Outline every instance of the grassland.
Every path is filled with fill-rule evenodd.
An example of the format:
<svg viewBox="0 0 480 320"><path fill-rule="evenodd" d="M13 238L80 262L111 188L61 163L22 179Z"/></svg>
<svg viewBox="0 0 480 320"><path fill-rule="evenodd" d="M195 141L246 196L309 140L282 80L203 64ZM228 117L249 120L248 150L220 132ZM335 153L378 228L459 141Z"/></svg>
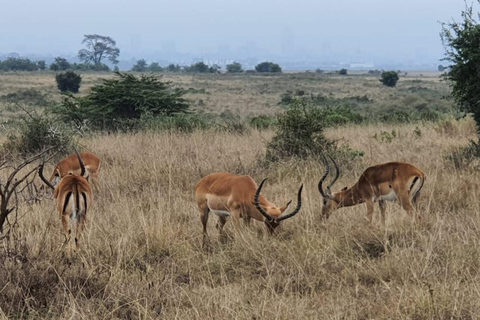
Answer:
<svg viewBox="0 0 480 320"><path fill-rule="evenodd" d="M475 127L470 118L460 120L450 119L435 123L349 125L328 130L327 135L366 154L343 172L334 189L352 184L367 166L393 160L412 162L428 174L418 212L425 218L422 224L413 224L397 204L389 204L386 228L379 223L377 206L373 225L366 222L364 206L340 209L324 224L320 223L321 200L316 185L325 168L316 160L293 161L267 166L262 163L266 145L274 132L252 130L242 135L207 130L184 134L168 132L148 132L129 134L94 135L82 138L83 145L102 159L100 190L96 193L84 239L84 248L76 254L71 266L63 257L60 221L52 200L47 199L36 205L22 205L15 241L2 241L0 255L0 318L95 319L475 319L480 317L480 230L479 175L474 163L457 171L445 156L475 138ZM207 90L208 94L191 94L192 101L203 100L203 111L219 114L228 110L243 117L280 112L279 95L285 91L298 89L340 97L366 95L379 107L403 106L408 98L416 103L452 103L439 97L448 88L436 78L402 78L397 89L382 88L376 78L363 76L337 77L289 74L275 77L250 76L168 76L176 85ZM297 216L286 221L278 235L271 237L256 226L235 234L230 221L226 226L231 238L224 245L217 240L216 217L210 217L209 230L212 246L210 250L203 249L201 227L193 195L194 186L201 177L216 170L251 175L256 181L270 177L263 193L272 202L280 204L294 197L300 182L305 184L303 207ZM0 94L34 86L45 93L54 90L46 75L0 75ZM396 137L381 140L381 133L394 131ZM99 81L92 74L89 83Z"/></svg>

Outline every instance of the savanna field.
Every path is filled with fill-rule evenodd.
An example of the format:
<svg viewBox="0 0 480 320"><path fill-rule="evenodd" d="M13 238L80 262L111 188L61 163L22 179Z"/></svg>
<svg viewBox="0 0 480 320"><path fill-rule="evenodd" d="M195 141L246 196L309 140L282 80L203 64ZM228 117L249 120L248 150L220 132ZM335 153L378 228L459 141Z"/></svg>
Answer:
<svg viewBox="0 0 480 320"><path fill-rule="evenodd" d="M65 262L61 224L53 198L47 194L39 203L22 203L19 208L17 225L8 237L0 241L0 319L428 319L480 319L480 215L478 162L451 157L477 136L472 118L459 116L448 99L449 87L435 74L410 73L401 77L395 89L382 86L377 76L357 75L343 76L292 73L274 76L244 75L165 75L163 79L188 90L187 97L195 113L245 124L241 130L220 130L216 127L188 132L169 130L139 130L128 133L86 132L79 140L82 151L89 151L101 157L100 185L88 214L88 224L83 236L83 249L75 253L72 263ZM248 125L252 118L260 115L275 116L286 108L279 103L288 91L293 95L320 95L329 99L353 100L365 121L328 127L326 137L363 155L340 163L341 174L333 190L353 185L368 166L390 161L411 162L427 175L417 211L423 220L415 224L395 202L387 205L387 227L381 226L377 204L372 225L367 221L365 205L339 209L324 224L321 220L322 199L316 187L325 169L320 160L313 158L269 162L265 160L267 145L275 133L275 126L264 129ZM235 232L231 221L227 222L228 241L220 242L215 226L218 218L210 214L209 225L210 247L202 247L202 229L194 194L195 185L204 175L220 171L249 175L258 183L265 177L269 178L261 193L278 206L295 197L299 186L304 183L303 207L296 216L283 222L277 235L268 235L262 224ZM17 101L28 110L44 111L41 101L61 101L52 73L5 73L0 75L0 141L3 145L17 130L16 124L23 113L7 97L30 96ZM84 77L80 95L88 94L89 87L112 75L87 73ZM420 115L412 121L380 121L399 110ZM53 159L45 167L49 176L54 164ZM23 92L33 89L38 93L28 95ZM1 172L4 179L9 171Z"/></svg>

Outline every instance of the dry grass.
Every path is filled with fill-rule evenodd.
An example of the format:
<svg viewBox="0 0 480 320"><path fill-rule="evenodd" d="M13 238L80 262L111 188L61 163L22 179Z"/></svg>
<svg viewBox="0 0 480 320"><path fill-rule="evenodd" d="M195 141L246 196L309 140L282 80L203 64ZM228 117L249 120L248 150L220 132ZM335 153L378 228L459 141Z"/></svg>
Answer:
<svg viewBox="0 0 480 320"><path fill-rule="evenodd" d="M95 196L84 240L85 247L76 256L71 266L62 257L60 220L50 199L21 210L25 215L18 230L21 241L13 243L4 242L0 260L0 314L5 318L148 319L475 319L480 317L480 236L479 176L476 170L454 171L443 156L475 136L475 130L470 120L420 127L420 136L414 125L387 125L353 126L331 130L327 134L367 154L351 171L345 171L335 188L353 183L366 166L385 161L396 160L410 161L426 172L427 178L419 208L426 221L421 225L412 224L397 204L388 205L387 228L380 227L377 207L373 224L366 223L364 206L341 209L323 226L320 222L321 199L315 186L324 170L316 161L262 167L258 161L265 154L265 144L272 132L253 132L240 136L207 132L197 132L185 135L168 133L96 136L83 140L88 149L102 158L101 189ZM193 188L201 176L215 171L227 171L252 175L257 182L267 175L270 179L263 193L272 201L279 204L294 197L300 183L305 182L304 205L297 216L285 222L279 236L271 237L253 227L235 235L230 221L226 226L232 237L225 245L217 241L216 217L210 217L211 251L201 249L201 226L193 196ZM391 142L374 139L375 132L399 132Z"/></svg>

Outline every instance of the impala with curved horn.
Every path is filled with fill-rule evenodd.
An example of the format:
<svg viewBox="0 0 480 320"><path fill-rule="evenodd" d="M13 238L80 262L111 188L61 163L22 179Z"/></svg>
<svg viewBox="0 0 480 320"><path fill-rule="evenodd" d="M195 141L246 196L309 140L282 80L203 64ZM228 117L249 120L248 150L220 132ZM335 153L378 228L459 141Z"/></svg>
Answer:
<svg viewBox="0 0 480 320"><path fill-rule="evenodd" d="M58 162L49 180L49 182L55 186L59 183L60 179L70 174L74 174L78 175L81 171L81 167L76 154L73 154L66 158L65 158ZM87 175L87 181L91 176L93 185L98 189L99 186L98 179L101 161L97 156L92 153L88 152L81 152L80 155L84 163L85 168Z"/></svg>
<svg viewBox="0 0 480 320"><path fill-rule="evenodd" d="M398 200L405 211L412 217L413 204L417 202L419 195L424 183L426 176L423 172L411 164L400 162L391 162L378 165L367 168L362 174L357 182L350 188L345 187L340 191L332 194L331 188L337 180L340 174L340 171L337 164L333 158L328 156L335 166L335 176L331 183L324 189L323 183L328 175L330 170L327 158L323 156L326 168L325 172L318 185L319 191L323 198L322 217L326 219L330 216L331 212L339 208L357 205L365 202L367 206L367 218L371 222L373 217L374 203L378 201L380 208L382 222L385 226L385 219L386 201L393 201Z"/></svg>
<svg viewBox="0 0 480 320"><path fill-rule="evenodd" d="M298 191L298 201L296 209L288 214L282 215L287 209L291 201L281 207L277 207L260 194L262 187L267 179L263 179L259 187L251 177L222 172L209 174L200 180L195 189L195 198L199 208L201 220L203 225L204 241L207 235L207 224L210 211L219 217L219 222L217 225L221 235L228 216L232 216L233 221L237 227L240 217L244 219L245 224L249 224L251 219L264 222L267 229L272 234L282 221L294 216L298 213L301 207L301 196L303 184Z"/></svg>
<svg viewBox="0 0 480 320"><path fill-rule="evenodd" d="M44 177L43 172L44 163L39 165L39 175L43 182L54 191L54 196L56 200L57 210L62 219L63 230L65 235L65 244L68 245L71 237L71 222L77 222L76 228L75 239L76 246L78 249L81 234L85 227L87 211L91 204L93 197L91 186L84 176L86 172L84 163L79 153L75 150L76 155L80 166L80 175L75 175L72 173L61 178L58 184L55 186L48 180Z"/></svg>

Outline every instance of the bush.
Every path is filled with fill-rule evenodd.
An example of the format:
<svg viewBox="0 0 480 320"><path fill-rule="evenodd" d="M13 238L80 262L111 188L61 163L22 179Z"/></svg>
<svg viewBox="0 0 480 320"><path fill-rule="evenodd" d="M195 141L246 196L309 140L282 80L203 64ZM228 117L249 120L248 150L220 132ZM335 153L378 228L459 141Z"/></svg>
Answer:
<svg viewBox="0 0 480 320"><path fill-rule="evenodd" d="M339 75L346 75L348 74L348 70L344 68L343 68L338 71Z"/></svg>
<svg viewBox="0 0 480 320"><path fill-rule="evenodd" d="M0 101L12 103L18 103L25 104L33 106L38 106L45 107L52 104L52 103L48 98L46 94L43 94L37 90L33 89L22 89L24 90L19 90L13 93L5 94L7 95L0 96Z"/></svg>
<svg viewBox="0 0 480 320"><path fill-rule="evenodd" d="M148 71L153 72L162 72L165 70L159 65L160 64L156 62L152 62L148 67Z"/></svg>
<svg viewBox="0 0 480 320"><path fill-rule="evenodd" d="M243 71L242 66L241 64L237 62L234 62L231 64L226 65L227 72L230 73L242 73Z"/></svg>
<svg viewBox="0 0 480 320"><path fill-rule="evenodd" d="M262 115L251 118L250 122L250 126L258 130L263 130L268 129L272 127L276 124L276 120L266 115Z"/></svg>
<svg viewBox="0 0 480 320"><path fill-rule="evenodd" d="M0 71L37 71L42 66L42 62L41 61L37 62L24 58L8 58L7 60L1 61L0 62Z"/></svg>
<svg viewBox="0 0 480 320"><path fill-rule="evenodd" d="M67 92L78 93L82 79L80 75L72 71L68 71L66 72L57 74L55 78L57 83L57 88L62 92Z"/></svg>
<svg viewBox="0 0 480 320"><path fill-rule="evenodd" d="M59 122L45 116L34 114L29 114L28 117L23 117L18 134L9 136L7 141L2 148L8 152L15 152L25 157L39 152L49 147L53 147L57 150L62 148L72 146L74 133L70 131Z"/></svg>
<svg viewBox="0 0 480 320"><path fill-rule="evenodd" d="M381 78L378 80L384 85L390 87L395 87L399 78L399 76L397 72L395 71L384 71L383 73L382 71Z"/></svg>
<svg viewBox="0 0 480 320"><path fill-rule="evenodd" d="M136 62L136 63L131 69L131 71L138 72L143 72L147 71L148 67L146 60L142 59L141 59Z"/></svg>
<svg viewBox="0 0 480 320"><path fill-rule="evenodd" d="M281 67L277 64L270 62L263 62L254 67L256 71L256 72L265 73L281 73L282 71Z"/></svg>
<svg viewBox="0 0 480 320"><path fill-rule="evenodd" d="M217 65L215 64L210 67L206 64L203 62L199 62L197 63L192 65L184 68L186 72L195 73L217 73L221 68Z"/></svg>
<svg viewBox="0 0 480 320"><path fill-rule="evenodd" d="M76 97L66 94L62 102L50 110L66 122L72 121L80 125L88 122L94 129L114 129L131 128L137 126L141 116L170 116L180 113L188 112L189 105L183 97L184 90L172 87L170 82L163 82L153 75L142 75L138 77L128 73L115 72L116 78L110 79L104 79L102 84L91 87L90 94L84 97Z"/></svg>
<svg viewBox="0 0 480 320"><path fill-rule="evenodd" d="M293 157L304 158L312 156L319 156L322 152L333 153L336 149L336 143L326 138L323 132L327 126L325 119L325 111L317 107L307 105L304 100L297 99L294 103L290 105L286 111L278 117L278 128L274 137L267 145L267 160L274 161Z"/></svg>
<svg viewBox="0 0 480 320"><path fill-rule="evenodd" d="M60 57L56 57L54 61L55 62L50 65L50 70L55 71L63 71L71 69L71 64L64 58Z"/></svg>

